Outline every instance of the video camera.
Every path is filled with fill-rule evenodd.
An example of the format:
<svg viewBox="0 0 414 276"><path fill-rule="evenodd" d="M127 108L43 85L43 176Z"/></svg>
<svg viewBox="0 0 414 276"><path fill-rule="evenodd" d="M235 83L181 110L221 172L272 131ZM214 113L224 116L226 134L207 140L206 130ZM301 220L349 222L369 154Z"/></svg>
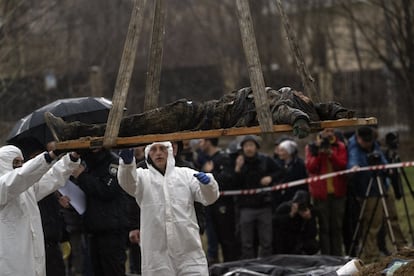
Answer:
<svg viewBox="0 0 414 276"><path fill-rule="evenodd" d="M367 159L368 165L372 166L377 165L378 165L382 164L381 155L381 153L379 151L375 150L372 152L367 154Z"/></svg>
<svg viewBox="0 0 414 276"><path fill-rule="evenodd" d="M386 134L385 138L385 142L388 148L392 150L397 150L399 145L399 136L397 132L390 132Z"/></svg>

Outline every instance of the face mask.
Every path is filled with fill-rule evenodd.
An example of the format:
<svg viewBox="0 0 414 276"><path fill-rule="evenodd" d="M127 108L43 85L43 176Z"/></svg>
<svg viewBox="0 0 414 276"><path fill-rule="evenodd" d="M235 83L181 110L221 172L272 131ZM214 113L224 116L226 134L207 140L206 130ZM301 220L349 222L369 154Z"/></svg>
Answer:
<svg viewBox="0 0 414 276"><path fill-rule="evenodd" d="M24 161L22 161L24 160L18 157L17 157L13 160L12 165L14 170L15 169L21 167L22 167Z"/></svg>

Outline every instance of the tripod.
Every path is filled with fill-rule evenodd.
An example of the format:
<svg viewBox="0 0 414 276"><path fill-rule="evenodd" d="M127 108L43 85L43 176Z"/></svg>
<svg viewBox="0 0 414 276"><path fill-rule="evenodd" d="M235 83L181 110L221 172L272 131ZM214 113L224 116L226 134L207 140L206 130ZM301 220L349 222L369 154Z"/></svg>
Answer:
<svg viewBox="0 0 414 276"><path fill-rule="evenodd" d="M386 220L390 236L390 238L395 250L397 250L397 247L395 238L391 223L383 189L383 185L381 177L377 171L374 171L374 175L369 179L369 183L365 193L364 201L363 201L359 215L357 224L352 238L352 242L348 254L351 255L356 244L358 234L359 234L362 221L365 210L370 193L375 180L377 185L380 196L376 198L376 202L364 233L361 245L359 249L355 255L359 257L363 249L371 226L374 218L375 213L379 203L380 198L381 199L384 215Z"/></svg>
<svg viewBox="0 0 414 276"><path fill-rule="evenodd" d="M410 236L413 243L414 243L414 236L411 221L409 214L407 202L405 197L404 188L402 184L402 178L403 178L409 190L412 197L414 198L414 192L404 169L404 168L401 167L396 169L397 173L397 180L396 178L397 183L396 183L398 188L401 192L401 196L403 200L404 209L408 224ZM396 150L397 149L388 148L386 154L387 159L392 163L397 163L401 162L400 156L398 154Z"/></svg>

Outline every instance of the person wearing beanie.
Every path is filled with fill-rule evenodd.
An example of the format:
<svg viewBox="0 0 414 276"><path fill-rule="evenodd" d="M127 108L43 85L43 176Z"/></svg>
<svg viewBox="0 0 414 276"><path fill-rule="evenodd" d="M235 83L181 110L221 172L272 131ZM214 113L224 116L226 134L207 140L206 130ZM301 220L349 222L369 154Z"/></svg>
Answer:
<svg viewBox="0 0 414 276"><path fill-rule="evenodd" d="M275 160L282 169L278 174L276 179L276 183L284 183L296 180L305 178L308 176L305 165L303 159L298 156L298 151L296 142L292 140L285 140L278 145L278 159ZM306 186L302 185L303 186L297 186L282 190L277 191L273 193L274 197L274 202L275 208L281 203L292 199L295 194L297 190L307 190Z"/></svg>
<svg viewBox="0 0 414 276"><path fill-rule="evenodd" d="M297 143L291 140L286 140L279 144L279 148L286 151L291 157L295 155L296 155L297 151Z"/></svg>
<svg viewBox="0 0 414 276"><path fill-rule="evenodd" d="M290 139L284 141L279 144L278 149L278 155L279 159L277 159L278 165L281 169L275 179L275 183L279 184L294 181L308 177L304 162L298 155L297 143ZM273 201L273 210L276 211L280 204L288 201L292 200L296 192L302 190L307 192L307 185L300 185L276 191L272 193ZM273 235L273 254L281 253L281 249L279 247L282 241L283 237L274 232ZM274 227L277 227L277 222L274 218L273 223Z"/></svg>
<svg viewBox="0 0 414 276"><path fill-rule="evenodd" d="M289 136L283 135L282 136L275 140L274 144L274 148L273 157L277 162L279 159L279 152L278 154L279 145L284 141L288 140L292 140L293 139Z"/></svg>
<svg viewBox="0 0 414 276"><path fill-rule="evenodd" d="M241 251L241 259L249 259L257 257L264 257L272 254L272 197L271 192L263 192L258 194L238 196L236 203L240 213ZM271 157L265 154L259 153L259 147L260 145L256 136L247 135L240 142L242 153L236 158L234 170L234 182L238 189L252 189L265 187L271 185L280 169ZM260 250L258 253L254 245L256 232L257 232Z"/></svg>

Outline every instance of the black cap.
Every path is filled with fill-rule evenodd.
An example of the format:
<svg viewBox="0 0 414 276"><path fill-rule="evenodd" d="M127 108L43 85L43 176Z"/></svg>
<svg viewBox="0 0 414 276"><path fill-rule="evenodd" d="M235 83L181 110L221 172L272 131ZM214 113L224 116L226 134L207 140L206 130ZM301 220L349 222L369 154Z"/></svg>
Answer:
<svg viewBox="0 0 414 276"><path fill-rule="evenodd" d="M243 147L244 143L248 141L251 141L255 143L257 147L257 148L261 148L260 147L259 141L257 136L253 135L246 135L242 140L240 144L241 147Z"/></svg>

